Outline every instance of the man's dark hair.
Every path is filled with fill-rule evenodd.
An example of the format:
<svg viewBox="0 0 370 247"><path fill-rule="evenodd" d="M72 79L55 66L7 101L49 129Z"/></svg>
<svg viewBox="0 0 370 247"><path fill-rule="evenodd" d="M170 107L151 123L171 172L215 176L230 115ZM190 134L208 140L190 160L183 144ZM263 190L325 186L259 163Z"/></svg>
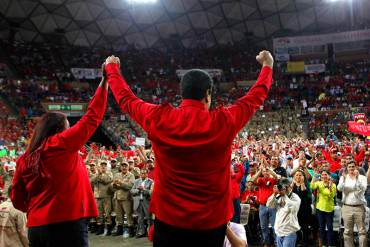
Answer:
<svg viewBox="0 0 370 247"><path fill-rule="evenodd" d="M287 178L283 178L279 180L277 184L278 189L281 190L286 187L290 185L290 183L288 179Z"/></svg>
<svg viewBox="0 0 370 247"><path fill-rule="evenodd" d="M203 99L206 95L207 90L212 90L213 85L213 81L209 74L205 71L198 69L192 69L185 73L181 80L181 94L184 100L185 99L190 99L199 100Z"/></svg>

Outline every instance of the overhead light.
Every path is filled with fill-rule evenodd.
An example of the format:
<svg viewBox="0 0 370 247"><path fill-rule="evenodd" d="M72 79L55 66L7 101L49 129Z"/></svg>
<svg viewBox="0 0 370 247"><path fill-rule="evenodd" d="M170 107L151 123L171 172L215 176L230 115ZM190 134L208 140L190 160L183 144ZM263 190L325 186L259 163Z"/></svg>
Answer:
<svg viewBox="0 0 370 247"><path fill-rule="evenodd" d="M133 4L150 4L155 3L158 1L156 0L126 0L128 3Z"/></svg>

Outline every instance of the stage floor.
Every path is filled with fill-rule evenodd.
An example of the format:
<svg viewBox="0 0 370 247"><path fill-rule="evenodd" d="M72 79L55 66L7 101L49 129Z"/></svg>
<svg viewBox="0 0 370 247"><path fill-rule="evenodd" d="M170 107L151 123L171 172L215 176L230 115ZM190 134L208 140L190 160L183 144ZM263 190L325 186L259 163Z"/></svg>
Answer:
<svg viewBox="0 0 370 247"><path fill-rule="evenodd" d="M152 247L152 243L147 240L149 239L145 238L139 238L141 239L131 238L125 239L122 237L118 236L114 237L110 236L106 237L102 236L97 236L94 234L89 234L89 246L92 247Z"/></svg>

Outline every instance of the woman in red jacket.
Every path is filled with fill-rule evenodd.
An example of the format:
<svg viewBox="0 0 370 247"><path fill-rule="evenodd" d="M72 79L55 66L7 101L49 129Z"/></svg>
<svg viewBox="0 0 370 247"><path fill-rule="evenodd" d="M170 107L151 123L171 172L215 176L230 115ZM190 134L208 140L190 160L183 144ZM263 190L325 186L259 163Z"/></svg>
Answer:
<svg viewBox="0 0 370 247"><path fill-rule="evenodd" d="M56 112L45 113L36 125L33 135L25 153L17 162L17 169L14 177L11 198L15 208L27 213L30 246L34 247L51 246L55 247L64 246L72 246L77 247L88 246L87 231L88 218L99 216L89 181L86 167L78 152L93 134L101 122L106 108L108 87L104 77L90 103L86 113L73 127L69 128L69 122L64 114Z"/></svg>

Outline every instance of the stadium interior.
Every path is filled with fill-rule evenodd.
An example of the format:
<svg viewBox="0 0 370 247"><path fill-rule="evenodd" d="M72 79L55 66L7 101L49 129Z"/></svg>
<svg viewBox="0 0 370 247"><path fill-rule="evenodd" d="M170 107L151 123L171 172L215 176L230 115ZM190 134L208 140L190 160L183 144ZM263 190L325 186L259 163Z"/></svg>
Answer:
<svg viewBox="0 0 370 247"><path fill-rule="evenodd" d="M238 134L232 145L232 164L243 163L244 186L253 174L253 162L266 159L269 164L274 156L278 156L282 166L288 171L288 158L301 162L303 151L307 168L314 170L313 166L325 160L331 164L331 168L349 153L353 154L357 166L362 167L370 179L368 170L370 138L369 122L370 110L370 0L0 0L0 186L3 190L2 199L6 201L5 189L11 166L16 168L17 158L24 153L41 115L51 111L60 111L67 115L72 127L84 115L102 77L102 64L109 55L119 56L122 74L134 94L145 101L154 104L170 104L178 108L182 101L180 86L181 77L190 69L197 68L207 71L213 80L212 110L230 106L249 91L254 84L262 68L256 61L256 55L263 50L269 50L274 57L273 82L265 102ZM148 134L129 115L122 111L110 90L108 97L108 105L101 124L80 152L90 171L91 162L109 161L108 168L114 170L110 161L127 162L134 158L137 172L151 159L156 160ZM258 215L258 206L242 198L247 187L240 187L239 204L249 205L246 218L243 206L241 216L244 225L248 246L269 246L264 241ZM89 246L153 246L148 237L150 220L144 238L130 238L127 231L116 237L89 233ZM337 213L341 205L336 197L334 223L334 246L345 246L344 225ZM318 227L309 225L309 236L298 237L297 246L329 246L319 240ZM367 207L366 233L369 237L370 211ZM355 230L355 245L361 242ZM339 168L330 172L339 174ZM113 207L111 217L116 216ZM135 225L138 217L134 214Z"/></svg>

